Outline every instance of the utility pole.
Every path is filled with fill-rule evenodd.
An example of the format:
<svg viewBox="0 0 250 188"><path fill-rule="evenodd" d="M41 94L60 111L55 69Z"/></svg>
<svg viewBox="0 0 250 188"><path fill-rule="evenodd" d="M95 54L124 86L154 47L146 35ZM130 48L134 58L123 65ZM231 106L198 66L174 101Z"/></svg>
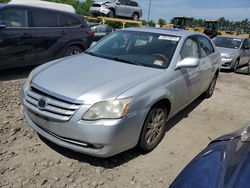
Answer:
<svg viewBox="0 0 250 188"><path fill-rule="evenodd" d="M147 22L149 22L151 9L151 0L149 1L149 5L148 16Z"/></svg>

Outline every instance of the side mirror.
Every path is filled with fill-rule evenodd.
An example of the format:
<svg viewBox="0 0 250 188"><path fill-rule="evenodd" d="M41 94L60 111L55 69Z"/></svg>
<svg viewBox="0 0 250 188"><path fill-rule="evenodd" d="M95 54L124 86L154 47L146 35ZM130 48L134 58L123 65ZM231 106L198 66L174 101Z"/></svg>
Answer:
<svg viewBox="0 0 250 188"><path fill-rule="evenodd" d="M182 60L177 63L176 69L187 68L193 68L198 67L199 63L199 59L198 58L188 57Z"/></svg>
<svg viewBox="0 0 250 188"><path fill-rule="evenodd" d="M249 50L250 48L249 46L243 46L244 51L245 50Z"/></svg>
<svg viewBox="0 0 250 188"><path fill-rule="evenodd" d="M118 1L115 3L118 5L120 5L120 2Z"/></svg>
<svg viewBox="0 0 250 188"><path fill-rule="evenodd" d="M3 29L7 27L6 23L2 21L0 21L0 29Z"/></svg>

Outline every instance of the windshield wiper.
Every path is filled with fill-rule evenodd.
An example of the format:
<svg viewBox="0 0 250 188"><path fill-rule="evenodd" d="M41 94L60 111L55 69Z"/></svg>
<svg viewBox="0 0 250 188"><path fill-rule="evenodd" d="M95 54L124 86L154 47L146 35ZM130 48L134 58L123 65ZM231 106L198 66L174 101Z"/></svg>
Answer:
<svg viewBox="0 0 250 188"><path fill-rule="evenodd" d="M130 64L141 66L143 66L141 64L136 62L125 59L118 57L116 57L112 59L114 59L114 60L125 63Z"/></svg>

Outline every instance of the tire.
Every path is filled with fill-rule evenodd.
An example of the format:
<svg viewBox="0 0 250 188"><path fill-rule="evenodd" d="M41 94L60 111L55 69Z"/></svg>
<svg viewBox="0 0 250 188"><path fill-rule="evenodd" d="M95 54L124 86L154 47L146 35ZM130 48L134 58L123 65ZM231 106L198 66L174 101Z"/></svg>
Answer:
<svg viewBox="0 0 250 188"><path fill-rule="evenodd" d="M147 117L144 123L139 141L138 146L140 150L144 153L147 153L153 150L160 142L164 136L166 131L166 126L167 112L166 108L160 105L153 107L149 112Z"/></svg>
<svg viewBox="0 0 250 188"><path fill-rule="evenodd" d="M66 49L65 54L65 56L69 56L76 55L82 53L83 50L80 48L76 46L70 46L70 47Z"/></svg>
<svg viewBox="0 0 250 188"><path fill-rule="evenodd" d="M115 17L115 13L113 9L109 9L110 11L108 15L110 18L114 18Z"/></svg>
<svg viewBox="0 0 250 188"><path fill-rule="evenodd" d="M204 95L204 98L209 98L213 95L215 88L218 76L216 75L215 75L212 80L207 90L203 95Z"/></svg>
<svg viewBox="0 0 250 188"><path fill-rule="evenodd" d="M139 20L139 16L138 13L134 13L132 16L132 20L137 21Z"/></svg>
<svg viewBox="0 0 250 188"><path fill-rule="evenodd" d="M235 62L235 64L233 68L233 71L236 72L238 68L239 64L239 60L238 58Z"/></svg>

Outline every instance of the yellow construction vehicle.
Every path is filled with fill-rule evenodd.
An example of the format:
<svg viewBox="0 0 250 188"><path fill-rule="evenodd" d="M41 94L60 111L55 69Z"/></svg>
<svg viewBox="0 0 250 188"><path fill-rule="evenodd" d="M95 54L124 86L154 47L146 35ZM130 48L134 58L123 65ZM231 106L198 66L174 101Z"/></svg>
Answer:
<svg viewBox="0 0 250 188"><path fill-rule="evenodd" d="M192 31L196 31L195 30L191 25L191 18L185 17L174 17L172 23L170 24L166 24L161 27L168 28L173 28L184 29Z"/></svg>

